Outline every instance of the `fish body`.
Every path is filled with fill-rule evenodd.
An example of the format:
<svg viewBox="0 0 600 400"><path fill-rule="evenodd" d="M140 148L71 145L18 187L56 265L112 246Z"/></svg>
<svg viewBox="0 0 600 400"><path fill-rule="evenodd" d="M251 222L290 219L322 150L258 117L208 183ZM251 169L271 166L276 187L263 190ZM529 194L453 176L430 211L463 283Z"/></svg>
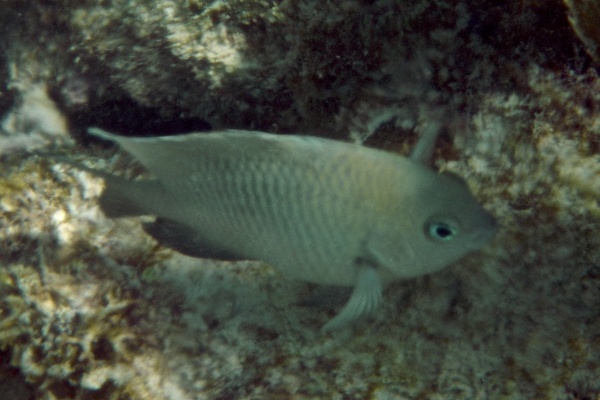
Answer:
<svg viewBox="0 0 600 400"><path fill-rule="evenodd" d="M390 281L414 277L439 270L470 252L479 249L491 240L497 228L495 219L479 205L462 179L450 174L435 172L417 160L354 144L307 136L277 135L246 131L224 131L163 137L133 138L114 135L92 128L92 134L112 141L131 154L156 177L152 180L130 181L105 174L106 188L100 200L104 212L110 216L152 215L158 217L154 223L146 225L146 230L161 242L189 255L226 259L251 259L266 261L287 277L322 284L354 287L353 294L341 313L324 327L329 330L372 312L380 304L382 285Z"/></svg>

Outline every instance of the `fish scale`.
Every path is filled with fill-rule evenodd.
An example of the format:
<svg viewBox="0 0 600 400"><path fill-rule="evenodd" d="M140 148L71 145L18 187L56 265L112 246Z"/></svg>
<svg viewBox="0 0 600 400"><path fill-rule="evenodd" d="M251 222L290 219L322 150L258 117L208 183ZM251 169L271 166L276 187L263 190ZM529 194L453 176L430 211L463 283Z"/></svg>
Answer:
<svg viewBox="0 0 600 400"><path fill-rule="evenodd" d="M289 222L297 227L302 236L301 241L303 252L303 256L294 261L299 264L304 263L305 271L308 276L315 274L317 279L321 278L319 270L314 268L315 265L322 265L328 261L336 259L327 256L327 250L332 250L329 246L329 238L327 227L333 225L327 221L329 206L329 199L322 195L321 184L316 176L307 171L303 174L301 170L298 175L294 177L294 181L301 181L312 180L313 184L307 187L307 189L303 192L294 193L298 200L294 201L287 200L284 204L293 206L290 215L293 220ZM310 223L301 223L301 221L310 221Z"/></svg>
<svg viewBox="0 0 600 400"><path fill-rule="evenodd" d="M274 226L273 218L269 215L273 209L266 200L268 197L264 195L265 190L264 179L260 179L262 166L256 163L250 163L244 168L244 172L236 174L229 178L231 183L227 184L228 179L224 176L231 172L227 171L223 174L219 175L220 179L214 179L215 186L211 191L214 195L214 199L220 199L219 204L223 207L219 213L228 217L226 219L228 224L238 226L237 232L243 241L250 241L254 237L260 236L261 232L268 227ZM262 216L262 224L258 224L252 218L257 215ZM245 213L239 213L241 203L244 203ZM214 200L208 200L207 203L214 203ZM240 224L235 224L235 220L239 220Z"/></svg>
<svg viewBox="0 0 600 400"><path fill-rule="evenodd" d="M215 196L206 203L215 203L217 198L223 200L217 204L229 204L228 199L238 199L244 202L248 212L237 216L243 218L244 224L238 231L242 242L252 241L256 236L260 237L261 230L267 228L277 230L277 236L286 235L300 251L285 254L286 261L282 268L294 263L294 268L287 273L296 276L295 269L303 269L299 275L313 276L312 280L323 281L327 275L327 268L317 268L336 258L334 254L335 246L331 246L333 233L328 227L336 225L332 223L326 223L334 213L330 212L329 201L323 197L325 182L324 178L332 171L326 171L322 174L317 174L314 168L303 169L282 165L269 168L268 160L240 160L240 164L244 165L234 179L238 187L229 192L218 190L220 182L226 187L226 176L230 171L226 170L227 160L220 160L217 155L211 168L224 171L212 180L214 187L208 191ZM274 174L268 174L271 169L279 171L277 183L282 193L286 193L288 198L281 198L281 201L273 201L275 190L263 184ZM233 215L240 206L236 201L229 205L228 212L221 210L218 214ZM314 185L306 186L298 185L297 182L312 181ZM277 220L286 222L287 229L282 229ZM307 225L300 222L308 220L314 221L314 224ZM233 193L243 193L238 198ZM305 190L299 191L299 187ZM322 239L316 242L316 238Z"/></svg>
<svg viewBox="0 0 600 400"><path fill-rule="evenodd" d="M284 222L282 227L276 236L287 235L289 241L294 243L295 251L288 252L281 254L291 262L294 260L302 259L302 263L297 264L300 269L311 263L316 255L317 249L308 250L312 247L310 233L300 221L305 220L305 210L302 209L302 200L303 195L297 191L296 185L290 185L290 182L295 181L297 177L294 172L289 170L282 174L279 183L287 196L281 198L274 207L274 218L279 219ZM292 198L300 201L290 201L290 198Z"/></svg>
<svg viewBox="0 0 600 400"><path fill-rule="evenodd" d="M150 138L127 138L92 128L89 133L118 144L141 162L157 178L154 182L128 181L97 171L105 180L105 189L99 202L108 216L152 215L158 217L154 223L145 225L145 229L161 243L193 256L238 259L258 259L269 263L285 276L315 283L354 287L349 300L339 313L322 328L326 331L336 329L373 312L381 302L383 286L391 281L410 278L439 270L470 252L479 250L493 238L497 229L497 222L475 199L462 179L447 173L438 173L425 166L424 161L435 141L436 132L427 133L419 140L410 158L353 144L312 137L292 135L280 136L248 131L225 131Z"/></svg>

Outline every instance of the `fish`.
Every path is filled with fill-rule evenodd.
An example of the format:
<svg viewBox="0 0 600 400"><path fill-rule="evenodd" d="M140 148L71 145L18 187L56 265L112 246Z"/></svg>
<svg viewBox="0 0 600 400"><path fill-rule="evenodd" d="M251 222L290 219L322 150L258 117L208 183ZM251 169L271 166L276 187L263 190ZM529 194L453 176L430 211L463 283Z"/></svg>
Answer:
<svg viewBox="0 0 600 400"><path fill-rule="evenodd" d="M278 135L253 131L227 130L154 137L128 137L114 134L91 127L88 132L95 137L113 142L136 159L154 176L150 179L129 180L106 172L98 172L106 184L98 203L106 216L113 218L143 216L154 216L155 220L143 225L146 232L163 245L190 256L223 260L260 260L272 266L285 277L318 284L351 288L350 297L340 311L321 328L323 332L330 332L362 320L376 311L383 301L383 288L391 282L413 278L438 271L472 252L480 250L493 239L498 228L497 220L480 205L463 179L449 172L437 172L427 165L437 133L423 134L409 157L357 144L304 135Z"/></svg>

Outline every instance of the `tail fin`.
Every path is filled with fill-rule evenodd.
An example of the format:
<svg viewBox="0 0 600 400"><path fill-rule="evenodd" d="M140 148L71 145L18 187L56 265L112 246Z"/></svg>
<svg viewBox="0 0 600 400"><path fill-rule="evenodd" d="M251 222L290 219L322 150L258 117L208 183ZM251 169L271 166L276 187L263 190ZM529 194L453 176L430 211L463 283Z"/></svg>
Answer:
<svg viewBox="0 0 600 400"><path fill-rule="evenodd" d="M68 164L76 168L90 173L103 179L105 183L105 188L99 200L100 205L102 210L107 217L114 218L145 215L158 215L169 203L166 199L169 197L162 185L158 180L128 180L106 172L90 168L82 164L61 156L51 156L57 161Z"/></svg>
<svg viewBox="0 0 600 400"><path fill-rule="evenodd" d="M164 190L161 184L156 180L144 180L132 181L112 175L102 175L105 182L105 189L100 197L99 202L102 210L107 217L114 218L144 215L155 215L159 212L160 208L159 202L164 198Z"/></svg>

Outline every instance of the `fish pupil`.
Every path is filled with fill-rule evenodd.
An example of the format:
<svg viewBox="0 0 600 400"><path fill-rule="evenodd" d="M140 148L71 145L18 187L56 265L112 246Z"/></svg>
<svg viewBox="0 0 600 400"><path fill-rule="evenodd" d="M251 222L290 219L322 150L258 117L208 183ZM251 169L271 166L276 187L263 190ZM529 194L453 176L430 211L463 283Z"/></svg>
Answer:
<svg viewBox="0 0 600 400"><path fill-rule="evenodd" d="M430 237L434 239L445 241L451 240L457 232L457 230L449 224L441 222L434 222L429 225L427 230Z"/></svg>
<svg viewBox="0 0 600 400"><path fill-rule="evenodd" d="M445 226L439 226L437 227L436 228L436 234L441 238L447 238L453 234L452 230L449 227Z"/></svg>

